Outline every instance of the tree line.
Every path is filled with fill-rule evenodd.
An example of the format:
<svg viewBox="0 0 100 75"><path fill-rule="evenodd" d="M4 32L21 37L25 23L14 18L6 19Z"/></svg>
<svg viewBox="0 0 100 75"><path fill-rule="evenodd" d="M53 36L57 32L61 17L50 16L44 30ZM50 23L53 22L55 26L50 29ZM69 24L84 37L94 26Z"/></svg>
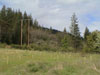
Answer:
<svg viewBox="0 0 100 75"><path fill-rule="evenodd" d="M15 11L10 8L6 8L6 6L3 6L0 12L0 39L1 43L13 44L11 43L15 44L19 44L20 42L20 30L21 20L24 19L31 19L30 27L32 27L32 25L36 27L38 27L38 23L36 19L34 22L34 23L33 25L32 16L31 15L27 15L27 14L25 11L23 15L22 12L20 10L16 11ZM26 34L27 22L26 21L22 22L24 23L23 26L23 43L25 43L26 39Z"/></svg>
<svg viewBox="0 0 100 75"><path fill-rule="evenodd" d="M70 32L67 32L66 28L65 27L63 32L53 29L51 28L53 27L47 28L46 28L39 24L37 20L35 19L33 20L32 16L27 14L26 12L23 13L19 10L15 10L17 11L10 9L12 8L6 8L6 6L3 6L1 10L0 11L0 41L1 43L5 43L9 45L13 44L18 45L19 45L21 40L20 37L20 30L21 20L23 19L31 19L30 26L30 34L29 32L30 38L30 45L29 49L39 50L56 51L73 51L78 52L76 51L91 52L100 52L100 31L95 30L97 31L90 32L88 28L86 27L84 34L83 38L80 34L80 31L78 25L78 20L75 14L75 12L72 16L71 19ZM25 45L27 40L27 33L26 35L27 31L27 21L25 21L23 20L23 45ZM25 46L22 48L26 48L26 46Z"/></svg>

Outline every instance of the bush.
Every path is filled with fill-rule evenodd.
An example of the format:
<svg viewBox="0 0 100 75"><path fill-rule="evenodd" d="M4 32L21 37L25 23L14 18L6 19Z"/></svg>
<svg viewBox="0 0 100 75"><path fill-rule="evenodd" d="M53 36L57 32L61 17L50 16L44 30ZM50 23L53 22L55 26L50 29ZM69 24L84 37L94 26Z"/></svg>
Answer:
<svg viewBox="0 0 100 75"><path fill-rule="evenodd" d="M7 44L5 43L0 43L0 48L6 48Z"/></svg>
<svg viewBox="0 0 100 75"><path fill-rule="evenodd" d="M68 48L61 47L60 50L62 52L74 52L74 48L72 47L66 47Z"/></svg>
<svg viewBox="0 0 100 75"><path fill-rule="evenodd" d="M28 68L30 72L36 72L40 71L45 72L49 69L50 65L51 64L39 62L38 63L34 63L28 64Z"/></svg>
<svg viewBox="0 0 100 75"><path fill-rule="evenodd" d="M18 48L16 49L20 48L20 45L18 45L12 44L11 47L14 48Z"/></svg>
<svg viewBox="0 0 100 75"><path fill-rule="evenodd" d="M30 46L31 50L35 50L44 51L57 51L59 48L56 46L49 44L44 43L40 44L31 44Z"/></svg>

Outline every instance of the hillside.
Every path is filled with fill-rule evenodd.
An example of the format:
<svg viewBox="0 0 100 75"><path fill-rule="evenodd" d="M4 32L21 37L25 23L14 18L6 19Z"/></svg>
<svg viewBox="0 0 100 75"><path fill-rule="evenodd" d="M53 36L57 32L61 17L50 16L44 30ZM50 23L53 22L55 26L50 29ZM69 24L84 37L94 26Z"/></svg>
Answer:
<svg viewBox="0 0 100 75"><path fill-rule="evenodd" d="M75 13L72 15L71 20L70 29L69 27L70 31L69 33L65 27L63 31L61 31L53 29L51 28L53 27L48 28L44 27L39 23L37 19L33 19L32 15L27 14L27 12L24 12L24 13L19 10L16 10L16 11L11 8L5 6L4 5L0 11L0 48L6 48L9 44L10 48L24 49L31 50L48 51L59 52L86 52L90 53L92 52L96 53L100 53L100 31L96 30L92 32L91 33L87 27L86 28L84 34L84 36L81 36L81 34L79 26L77 17ZM4 47L3 45L4 43Z"/></svg>

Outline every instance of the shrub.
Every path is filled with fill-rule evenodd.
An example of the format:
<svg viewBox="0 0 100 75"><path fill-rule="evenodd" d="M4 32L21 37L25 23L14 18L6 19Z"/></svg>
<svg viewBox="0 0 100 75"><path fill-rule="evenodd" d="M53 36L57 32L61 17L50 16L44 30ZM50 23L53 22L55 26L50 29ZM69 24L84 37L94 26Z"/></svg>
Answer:
<svg viewBox="0 0 100 75"><path fill-rule="evenodd" d="M0 43L0 48L6 48L7 44L5 43Z"/></svg>

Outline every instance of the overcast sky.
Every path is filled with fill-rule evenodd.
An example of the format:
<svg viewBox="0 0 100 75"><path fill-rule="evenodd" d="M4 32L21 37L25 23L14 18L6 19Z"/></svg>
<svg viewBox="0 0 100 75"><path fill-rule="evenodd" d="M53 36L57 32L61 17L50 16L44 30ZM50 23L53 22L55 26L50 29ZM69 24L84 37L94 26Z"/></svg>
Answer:
<svg viewBox="0 0 100 75"><path fill-rule="evenodd" d="M76 13L79 23L79 27L82 35L86 26L91 30L89 31L100 30L100 0L0 0L0 9L3 5L7 5L5 6L10 7L14 9L14 10L19 9L23 12L26 11L27 13L32 15L34 20L36 18L39 22L42 25L46 27L50 28L51 25L53 29L61 30L61 32L64 28L65 26L68 32L69 31L69 27L71 24L71 17L74 12Z"/></svg>

